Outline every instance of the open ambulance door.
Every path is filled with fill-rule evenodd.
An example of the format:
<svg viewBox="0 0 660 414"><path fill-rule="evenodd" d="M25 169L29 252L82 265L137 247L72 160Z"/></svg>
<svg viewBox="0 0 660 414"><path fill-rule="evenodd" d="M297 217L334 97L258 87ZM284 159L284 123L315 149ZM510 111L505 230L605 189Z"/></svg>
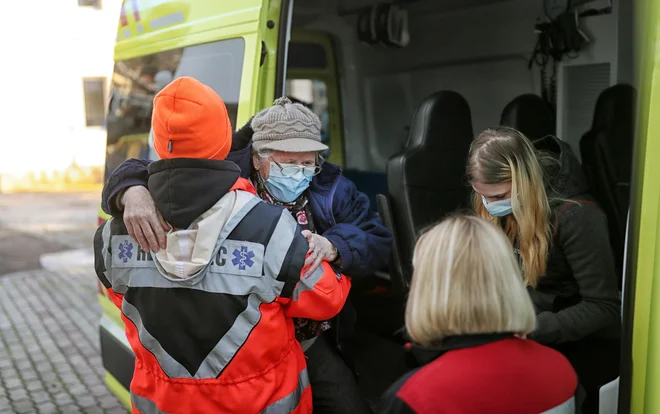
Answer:
<svg viewBox="0 0 660 414"><path fill-rule="evenodd" d="M271 17L280 16L277 42L272 37L267 42L270 63L277 62L275 67L262 68L263 80L274 83L262 84L263 106L272 105L272 98L285 95L310 107L322 120L322 139L329 147L329 152L326 156L327 160L342 167L344 176L349 179L370 198L374 210L376 205L375 195L388 191L383 185L384 180L374 180L375 174L351 169L346 164L341 89L335 45L331 36L321 31L291 29L293 0L271 0L270 9L274 11ZM400 332L403 321L404 304L401 298L390 293L389 288L384 295L377 287L372 290L371 285L378 277L362 279L364 285L354 282L349 300L359 316L347 351L360 377L359 386L363 395L372 405L376 403L384 391L402 375L415 366L404 348ZM272 50L276 50L277 59L271 59Z"/></svg>

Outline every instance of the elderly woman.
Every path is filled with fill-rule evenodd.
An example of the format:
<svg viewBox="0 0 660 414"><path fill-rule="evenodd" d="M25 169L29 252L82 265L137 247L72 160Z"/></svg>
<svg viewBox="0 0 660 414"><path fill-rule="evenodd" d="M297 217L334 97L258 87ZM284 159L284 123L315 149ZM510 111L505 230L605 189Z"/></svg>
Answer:
<svg viewBox="0 0 660 414"><path fill-rule="evenodd" d="M369 199L357 190L354 184L343 176L339 167L323 161L319 154L329 148L321 142L321 122L315 114L303 105L293 103L287 98L280 98L270 107L257 114L242 128L233 135L232 151L226 159L240 165L244 178L249 178L264 201L285 206L296 219L308 240L311 254L307 260L312 272L323 259L332 263L340 271L356 280L386 266L391 250L392 236L369 206ZM331 321L295 320L296 335L306 352L315 413L364 413L371 412L359 393L353 373L339 353L349 335L355 318L351 306L346 306L340 315ZM123 163L110 177L103 191L103 209L113 216L122 216L130 233L144 249L158 250L165 247L165 232L170 228L161 218L146 187L148 161L131 159ZM334 335L322 334L332 327Z"/></svg>

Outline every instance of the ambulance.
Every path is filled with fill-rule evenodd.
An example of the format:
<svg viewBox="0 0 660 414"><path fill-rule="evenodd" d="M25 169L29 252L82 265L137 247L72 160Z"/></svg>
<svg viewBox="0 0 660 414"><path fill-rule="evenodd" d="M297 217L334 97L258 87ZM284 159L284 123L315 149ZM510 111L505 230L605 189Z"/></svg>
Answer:
<svg viewBox="0 0 660 414"><path fill-rule="evenodd" d="M462 206L456 194L465 186L463 159L450 156L453 144L503 120L503 112L512 102L524 103L511 114L520 125L542 126L544 117L523 102L541 98L551 110L552 121L547 130L569 144L578 157L598 160L591 179L599 189L599 200L607 215L621 280L623 327L621 377L601 389L601 413L660 413L660 311L660 149L660 52L658 38L660 23L660 0L397 0L391 1L361 0L124 0L119 21L107 121L106 177L127 158L155 159L150 131L153 96L173 78L191 75L211 87L225 100L232 124L237 128L279 96L288 95L308 105L323 121L323 138L330 148L327 157L366 194L396 237L392 264L351 294L359 315L354 350L361 390L372 404L393 381L412 367L402 348L403 309L410 276L410 250L418 227ZM133 369L133 356L126 340L120 314L99 283L101 349L108 388L130 408L128 391ZM402 173L398 159L413 151L437 151L436 162ZM585 143L587 136L598 138L597 153ZM436 177L432 184L422 176L425 168ZM100 210L99 222L109 218ZM423 111L431 105L442 110ZM413 123L425 125L421 132Z"/></svg>

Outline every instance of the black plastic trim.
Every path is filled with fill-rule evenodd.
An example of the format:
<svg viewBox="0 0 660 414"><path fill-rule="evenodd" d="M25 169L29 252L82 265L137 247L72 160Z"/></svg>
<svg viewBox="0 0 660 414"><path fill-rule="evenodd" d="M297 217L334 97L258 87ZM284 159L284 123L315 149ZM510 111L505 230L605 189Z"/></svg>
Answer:
<svg viewBox="0 0 660 414"><path fill-rule="evenodd" d="M637 179L636 165L642 161L639 152L639 141L636 133L635 135L632 164L634 169L631 175L630 206L630 211L627 228L626 261L623 293L621 345L620 374L618 398L618 414L628 414L631 408L632 392L633 360L634 306L636 294L636 282L638 239L641 218L639 214L641 198L635 195L641 192L643 182Z"/></svg>
<svg viewBox="0 0 660 414"><path fill-rule="evenodd" d="M106 371L112 375L126 390L130 390L130 385L134 369L135 357L131 350L126 348L124 344L109 333L102 325L99 330L100 334L100 346L103 365Z"/></svg>
<svg viewBox="0 0 660 414"><path fill-rule="evenodd" d="M262 41L261 44L261 50L260 63L260 67L263 66L264 63L267 56L267 51L266 46L264 41Z"/></svg>
<svg viewBox="0 0 660 414"><path fill-rule="evenodd" d="M286 70L287 64L284 58L288 55L285 52L287 46L286 41L287 37L287 33L286 33L288 25L287 19L289 14L289 10L291 6L291 0L282 0L280 12L279 28L278 33L277 65L276 67L275 94L273 100L283 95L285 83L284 75Z"/></svg>
<svg viewBox="0 0 660 414"><path fill-rule="evenodd" d="M344 109L343 104L344 100L342 84L342 77L340 71L340 53L338 53L338 44L333 36L329 36L330 49L326 52L333 55L334 67L330 68L333 72L337 88L337 95L339 107L337 111L340 126L342 133L342 158L345 162L347 149L346 146L346 131L344 121Z"/></svg>

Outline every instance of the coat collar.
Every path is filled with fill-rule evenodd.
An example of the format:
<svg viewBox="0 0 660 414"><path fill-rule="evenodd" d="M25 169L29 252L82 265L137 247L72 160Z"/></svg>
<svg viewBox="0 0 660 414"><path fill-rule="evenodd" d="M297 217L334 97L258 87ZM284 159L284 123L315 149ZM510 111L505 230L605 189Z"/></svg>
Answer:
<svg viewBox="0 0 660 414"><path fill-rule="evenodd" d="M438 347L427 347L411 343L406 344L406 347L421 365L425 365L438 358L449 351L474 347L514 337L514 333L494 333L490 334L478 334L455 336L447 337L443 339L442 344Z"/></svg>

